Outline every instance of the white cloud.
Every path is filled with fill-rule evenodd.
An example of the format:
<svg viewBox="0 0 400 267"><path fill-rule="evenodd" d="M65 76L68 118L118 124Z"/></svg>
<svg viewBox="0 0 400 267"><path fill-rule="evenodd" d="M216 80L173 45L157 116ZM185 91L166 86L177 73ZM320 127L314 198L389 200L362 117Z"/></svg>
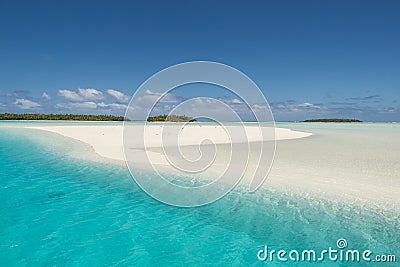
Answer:
<svg viewBox="0 0 400 267"><path fill-rule="evenodd" d="M149 89L148 88L145 92L145 94L150 95L161 95L161 94L153 92Z"/></svg>
<svg viewBox="0 0 400 267"><path fill-rule="evenodd" d="M112 89L108 89L106 93L113 97L118 101L116 102L123 103L128 103L130 99L130 97L119 91L114 90Z"/></svg>
<svg viewBox="0 0 400 267"><path fill-rule="evenodd" d="M238 99L233 99L231 102L231 103L236 104L240 104L243 102Z"/></svg>
<svg viewBox="0 0 400 267"><path fill-rule="evenodd" d="M14 91L10 93L6 93L4 96L12 98L25 98L29 95L29 91L25 90L14 90Z"/></svg>
<svg viewBox="0 0 400 267"><path fill-rule="evenodd" d="M78 92L76 92L69 90L59 90L57 95L61 96L70 101L75 102L92 101L101 100L105 98L103 93L102 92L95 89L91 88L84 89L78 88Z"/></svg>
<svg viewBox="0 0 400 267"><path fill-rule="evenodd" d="M56 108L63 109L95 109L97 108L97 104L94 102L71 102L69 103L58 103L56 106Z"/></svg>
<svg viewBox="0 0 400 267"><path fill-rule="evenodd" d="M390 107L386 107L379 109L378 113L381 114L393 114L400 113L400 108Z"/></svg>
<svg viewBox="0 0 400 267"><path fill-rule="evenodd" d="M47 101L51 100L51 99L50 95L45 92L43 92L42 97L43 101Z"/></svg>
<svg viewBox="0 0 400 267"><path fill-rule="evenodd" d="M91 88L84 89L78 88L78 94L84 98L86 100L101 100L105 98L102 92L95 89Z"/></svg>
<svg viewBox="0 0 400 267"><path fill-rule="evenodd" d="M257 110L265 110L269 107L265 104L253 104L252 107L252 109Z"/></svg>
<svg viewBox="0 0 400 267"><path fill-rule="evenodd" d="M63 97L68 100L71 101L77 102L84 101L84 98L75 92L68 90L59 90L58 93L58 95Z"/></svg>
<svg viewBox="0 0 400 267"><path fill-rule="evenodd" d="M126 109L127 107L127 105L118 103L113 103L107 104L103 102L97 103L98 107L104 108L121 109Z"/></svg>
<svg viewBox="0 0 400 267"><path fill-rule="evenodd" d="M313 108L317 108L317 109L320 107L311 103L305 102L306 103L299 104L298 107Z"/></svg>
<svg viewBox="0 0 400 267"><path fill-rule="evenodd" d="M272 103L271 106L272 111L276 113L283 113L281 112L290 113L302 113L306 114L312 112L323 112L321 111L325 109L325 107L307 102L302 103L298 104L285 102L280 102L276 103Z"/></svg>
<svg viewBox="0 0 400 267"><path fill-rule="evenodd" d="M137 102L140 102L146 105L152 103L150 104L157 103L176 103L180 102L181 99L178 97L174 95L169 93L165 94L164 95L160 93L154 92L148 89L149 90L146 90L144 95L141 95L138 99L139 101Z"/></svg>
<svg viewBox="0 0 400 267"><path fill-rule="evenodd" d="M6 105L2 103L0 103L0 108L2 108L6 107Z"/></svg>
<svg viewBox="0 0 400 267"><path fill-rule="evenodd" d="M24 99L16 99L14 103L14 105L15 105L22 109L32 109L37 108L41 106L40 104L30 100Z"/></svg>
<svg viewBox="0 0 400 267"><path fill-rule="evenodd" d="M147 112L151 111L150 115L168 114L175 108L173 112L177 115L184 115L193 116L202 115L211 117L220 120L226 120L228 121L237 120L237 118L232 116L233 112L238 114L238 116L248 119L252 119L253 117L250 107L238 98L211 98L201 97L189 99L170 93L163 95L162 94L148 89L138 97L134 99L134 101L128 111L127 116L136 119L147 117ZM262 112L268 107L261 104L254 106L255 112ZM182 106L180 103L190 101ZM231 108L233 111L228 110L227 106ZM178 105L179 107L175 109Z"/></svg>
<svg viewBox="0 0 400 267"><path fill-rule="evenodd" d="M171 114L180 115L197 116L211 118L220 121L232 121L237 120L236 116L237 112L231 105L227 104L220 100L216 99L201 97L186 100L178 105L169 105L168 103L161 105L156 106L152 111L152 115L161 114L169 114L173 110Z"/></svg>

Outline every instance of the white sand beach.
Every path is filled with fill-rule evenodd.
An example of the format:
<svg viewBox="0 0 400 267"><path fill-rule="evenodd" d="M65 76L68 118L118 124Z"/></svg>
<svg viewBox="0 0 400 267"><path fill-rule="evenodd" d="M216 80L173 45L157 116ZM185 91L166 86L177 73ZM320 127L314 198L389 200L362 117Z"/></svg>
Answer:
<svg viewBox="0 0 400 267"><path fill-rule="evenodd" d="M278 142L273 166L263 187L276 189L281 192L297 192L301 195L318 199L323 198L347 201L376 206L381 209L399 207L399 201L397 197L400 184L398 162L398 155L395 149L390 151L389 146L398 148L397 132L395 125L385 125L378 127L372 124L354 125L347 124L303 125L295 125L298 131L290 130L289 125L279 128L275 128L275 138ZM34 126L28 125L23 127L51 132L83 142L91 146L95 152L103 158L123 163L124 159L123 144L123 126L98 124L84 125L75 125L42 125ZM201 175L212 177L221 172L227 164L232 164L240 170L240 162L229 159L229 139L222 127L193 124L181 130L179 138L180 150L187 159L196 159L204 153L213 154L212 147L198 149L204 139L211 139L218 147L218 155L210 168ZM162 171L176 171L163 153L161 136L170 134L179 127L167 127L163 129L159 123L146 126L145 139L147 149L144 155L142 146L130 150L130 157L137 166L146 165L147 158ZM248 184L253 176L252 172L258 165L258 153L252 150L246 171L242 180L243 184ZM259 148L257 141L262 141L256 126L245 126L248 140L252 142L252 148ZM240 130L240 126L227 126L230 131ZM317 138L304 138L315 134ZM279 140L294 140L285 143ZM143 131L143 127L138 126L138 130ZM235 142L244 141L236 139Z"/></svg>
<svg viewBox="0 0 400 267"><path fill-rule="evenodd" d="M27 127L29 128L47 131L55 133L81 141L88 144L101 156L110 159L124 161L123 146L123 126L86 125L82 126L49 126ZM179 136L179 145L183 146L198 145L205 139L210 139L216 144L223 144L231 142L223 127L208 125L191 125L183 128ZM146 148L159 148L166 143L161 138L162 134L168 136L172 131L177 130L170 126L164 128L157 124L145 126ZM296 139L311 136L311 133L296 131L284 128L275 128L275 140L281 140ZM263 141L258 127L248 126L244 126L248 137L243 136L242 140L235 140L241 142L245 142L246 138L251 142ZM165 159L156 153L148 152L152 157L152 161L157 164L168 164ZM242 126L227 126L229 131L238 131ZM142 130L143 128L138 126L137 130ZM267 130L272 130L266 127L263 128ZM176 125L180 129L182 125Z"/></svg>

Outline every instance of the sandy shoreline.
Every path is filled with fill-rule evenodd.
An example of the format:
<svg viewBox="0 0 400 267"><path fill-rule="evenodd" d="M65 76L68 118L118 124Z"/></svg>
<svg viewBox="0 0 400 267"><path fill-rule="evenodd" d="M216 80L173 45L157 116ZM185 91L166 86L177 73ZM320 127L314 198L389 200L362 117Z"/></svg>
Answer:
<svg viewBox="0 0 400 267"><path fill-rule="evenodd" d="M338 200L376 209L395 210L399 207L398 192L399 184L398 177L397 162L390 159L395 157L387 154L392 152L385 145L385 139L379 139L380 134L372 134L369 129L359 131L356 140L353 133L349 136L342 131L332 134L323 130L312 131L321 134L321 138L315 139L304 138L313 134L300 131L293 131L287 128L276 128L275 132L278 148L275 155L274 165L263 187L301 196L309 197L316 200L321 199ZM123 142L123 127L107 125L80 125L64 126L26 126L22 128L35 129L54 133L77 140L89 145L102 159L124 163ZM204 177L214 179L223 169L226 164L232 163L234 167L239 167L237 174L242 170L238 161L229 161L229 145L225 145L228 140L221 130L209 125L193 125L183 132L180 141L182 152L193 160L199 156L198 146L205 137L210 137L217 144L221 144L218 148L219 154L212 167L203 173ZM160 125L151 125L146 128L146 140L149 147L143 155L143 148L131 154L134 162L138 168L145 167L147 157L159 170L167 172L176 171L163 154L163 149L160 142L161 129ZM258 154L251 152L247 168L241 183L246 186L252 179L254 169L259 166L257 160ZM257 140L260 136L253 126L245 126L248 137L254 147L259 147ZM279 140L301 139L299 142L279 142ZM238 126L228 126L233 130ZM391 168L383 168L383 166L394 166ZM209 152L207 149L201 152ZM376 142L380 142L378 147Z"/></svg>
<svg viewBox="0 0 400 267"><path fill-rule="evenodd" d="M27 127L26 128L42 130L59 134L63 136L78 140L90 145L96 153L103 157L114 160L124 161L123 146L123 126L108 126L94 125L92 126L49 126ZM195 125L193 126L185 127L181 133L179 139L179 144L183 146L198 145L203 140L209 138L216 144L223 144L232 142L221 127L206 125ZM158 125L146 126L146 147L151 148L160 148L165 142L161 139L162 133L162 128ZM295 131L284 128L275 128L275 140L285 140L303 138L313 135L310 133ZM262 141L262 137L259 132L257 127L245 126L248 140L252 142ZM155 163L164 165L168 163L163 158L153 153L154 159L152 159ZM235 127L239 128L242 126L228 126L229 130L236 131ZM164 132L164 135L168 135L168 132ZM246 141L244 139L238 141Z"/></svg>

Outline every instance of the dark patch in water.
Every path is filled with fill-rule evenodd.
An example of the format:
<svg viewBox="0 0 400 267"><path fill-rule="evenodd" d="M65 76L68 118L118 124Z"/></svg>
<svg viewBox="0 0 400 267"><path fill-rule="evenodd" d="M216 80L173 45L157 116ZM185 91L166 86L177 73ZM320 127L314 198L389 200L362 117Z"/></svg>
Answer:
<svg viewBox="0 0 400 267"><path fill-rule="evenodd" d="M65 193L60 191L56 192L52 192L48 193L48 198L53 199L61 199L65 197Z"/></svg>

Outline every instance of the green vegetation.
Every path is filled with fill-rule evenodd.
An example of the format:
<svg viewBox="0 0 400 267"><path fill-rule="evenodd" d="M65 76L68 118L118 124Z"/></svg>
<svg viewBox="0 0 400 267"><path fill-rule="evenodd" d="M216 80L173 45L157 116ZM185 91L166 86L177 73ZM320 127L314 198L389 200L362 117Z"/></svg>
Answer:
<svg viewBox="0 0 400 267"><path fill-rule="evenodd" d="M158 122L162 121L165 122L196 122L197 120L187 116L183 115L184 116L170 115L160 115L158 116L148 117L147 120L149 122Z"/></svg>
<svg viewBox="0 0 400 267"><path fill-rule="evenodd" d="M83 121L121 121L128 120L122 116L104 115L86 115L64 114L12 114L7 113L3 114L0 114L0 120L60 120Z"/></svg>
<svg viewBox="0 0 400 267"><path fill-rule="evenodd" d="M361 120L351 119L332 118L329 118L325 119L314 119L306 120L303 122L362 122Z"/></svg>

